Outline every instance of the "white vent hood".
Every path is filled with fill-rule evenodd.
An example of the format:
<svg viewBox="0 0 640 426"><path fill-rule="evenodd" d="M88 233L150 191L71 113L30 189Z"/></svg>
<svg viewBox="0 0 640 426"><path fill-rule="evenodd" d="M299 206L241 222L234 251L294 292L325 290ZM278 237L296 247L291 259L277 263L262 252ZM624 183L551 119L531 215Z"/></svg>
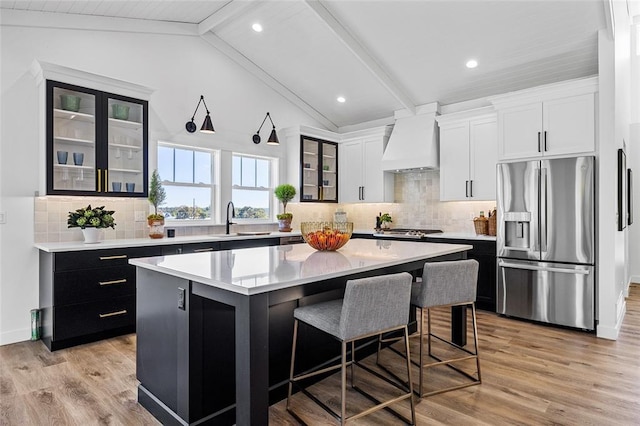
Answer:
<svg viewBox="0 0 640 426"><path fill-rule="evenodd" d="M405 111L396 111L395 115L396 121L382 158L382 168L386 171L404 171L414 169L438 169L439 165L438 136L437 124L435 118L439 111L439 103L434 103L417 108L416 115L411 115Z"/></svg>

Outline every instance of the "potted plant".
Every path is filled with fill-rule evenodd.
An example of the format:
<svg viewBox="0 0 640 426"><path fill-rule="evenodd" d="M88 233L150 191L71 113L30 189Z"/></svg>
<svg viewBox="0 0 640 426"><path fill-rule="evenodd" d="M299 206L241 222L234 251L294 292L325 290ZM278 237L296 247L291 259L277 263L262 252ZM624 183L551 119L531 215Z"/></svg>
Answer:
<svg viewBox="0 0 640 426"><path fill-rule="evenodd" d="M391 226L388 224L392 223L392 218L390 214L386 213L380 216L380 221L382 228L387 229Z"/></svg>
<svg viewBox="0 0 640 426"><path fill-rule="evenodd" d="M283 205L283 213L276 215L279 223L279 231L284 232L291 232L291 223L293 215L291 213L287 213L286 210L287 203L293 199L296 195L296 191L295 187L289 184L281 184L276 187L274 191L276 197Z"/></svg>
<svg viewBox="0 0 640 426"><path fill-rule="evenodd" d="M154 213L149 215L147 218L150 229L149 234L151 238L164 238L164 215L158 213L158 206L164 202L166 198L166 193L162 185L160 176L156 168L152 174L149 186L148 200L154 207Z"/></svg>
<svg viewBox="0 0 640 426"><path fill-rule="evenodd" d="M81 208L69 213L67 223L69 228L79 227L82 231L86 243L97 243L99 240L99 229L108 228L116 229L115 228L116 223L113 217L114 211L105 210L104 206L93 208L89 205L85 208Z"/></svg>

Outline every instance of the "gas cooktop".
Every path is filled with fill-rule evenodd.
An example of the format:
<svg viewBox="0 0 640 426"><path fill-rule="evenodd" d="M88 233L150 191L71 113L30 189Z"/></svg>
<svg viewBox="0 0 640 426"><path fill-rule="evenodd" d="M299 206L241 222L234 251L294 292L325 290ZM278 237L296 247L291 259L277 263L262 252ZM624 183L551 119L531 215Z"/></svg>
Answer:
<svg viewBox="0 0 640 426"><path fill-rule="evenodd" d="M419 239L424 237L429 234L443 233L443 230L423 229L395 228L393 229L388 229L377 232L373 235L384 236L389 236L398 237Z"/></svg>

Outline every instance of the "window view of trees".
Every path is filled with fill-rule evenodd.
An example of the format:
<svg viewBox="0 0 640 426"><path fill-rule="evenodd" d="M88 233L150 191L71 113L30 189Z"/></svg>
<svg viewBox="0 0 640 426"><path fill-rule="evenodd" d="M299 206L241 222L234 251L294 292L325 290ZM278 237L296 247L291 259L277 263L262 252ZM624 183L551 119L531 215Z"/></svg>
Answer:
<svg viewBox="0 0 640 426"><path fill-rule="evenodd" d="M185 221L196 220L210 220L213 206L214 192L213 177L213 152L202 150L188 149L166 145L158 145L158 171L162 180L167 196L166 201L160 210L167 220Z"/></svg>

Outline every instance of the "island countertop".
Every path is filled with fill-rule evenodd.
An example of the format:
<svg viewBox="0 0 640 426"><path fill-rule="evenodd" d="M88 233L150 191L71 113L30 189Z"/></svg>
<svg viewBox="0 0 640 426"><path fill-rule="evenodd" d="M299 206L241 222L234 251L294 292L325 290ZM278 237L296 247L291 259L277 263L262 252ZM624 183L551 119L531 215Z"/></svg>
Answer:
<svg viewBox="0 0 640 426"><path fill-rule="evenodd" d="M415 242L409 241L386 241L359 239L352 239L338 251L332 252L317 251L306 244L250 248L198 253L132 259L128 262L135 266L196 282L245 295L252 295L371 270L462 252L473 249L471 245Z"/></svg>

